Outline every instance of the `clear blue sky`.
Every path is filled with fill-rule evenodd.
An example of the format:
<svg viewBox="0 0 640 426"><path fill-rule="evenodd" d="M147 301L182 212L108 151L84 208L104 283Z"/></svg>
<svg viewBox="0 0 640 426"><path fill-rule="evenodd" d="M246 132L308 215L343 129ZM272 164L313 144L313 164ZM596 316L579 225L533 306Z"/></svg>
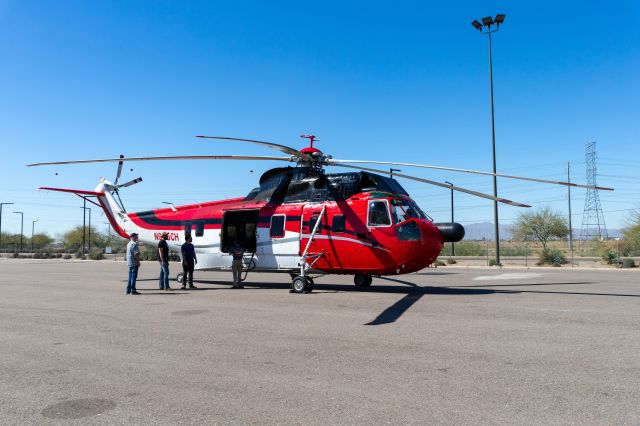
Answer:
<svg viewBox="0 0 640 426"><path fill-rule="evenodd" d="M585 181L585 142L597 140L599 184L616 187L615 193L600 193L608 228L622 228L630 210L640 207L639 173L640 165L640 2L550 1L369 2L157 1L58 1L0 0L0 202L16 202L4 208L2 230L19 233L20 217L11 211L25 211L25 234L30 235L31 220L37 220L36 229L58 234L82 222L81 200L75 196L37 191L39 185L93 189L101 177L114 178L116 164L26 168L32 162L127 156L210 154L279 155L271 150L230 142L198 140L193 135L210 134L262 139L297 147L305 146L298 134L315 133L321 141L319 147L336 158L389 160L491 170L491 143L487 40L470 25L471 20L505 12L507 21L494 38L494 67L498 171L561 180L570 160L573 180ZM130 163L122 179L143 176L144 182L122 192L129 211L157 208L165 200L178 204L244 195L255 185L260 173L277 164L229 162ZM562 188L498 179L500 195L540 207L549 206L566 215L566 191ZM449 190L408 182L401 182L425 210L440 222L449 219ZM456 193L456 219L463 224L492 220L492 202ZM404 168L403 172L491 193L491 178ZM573 191L573 225L580 228L585 191ZM502 222L511 224L521 209L506 206L499 209ZM106 232L105 218L94 209L93 222Z"/></svg>

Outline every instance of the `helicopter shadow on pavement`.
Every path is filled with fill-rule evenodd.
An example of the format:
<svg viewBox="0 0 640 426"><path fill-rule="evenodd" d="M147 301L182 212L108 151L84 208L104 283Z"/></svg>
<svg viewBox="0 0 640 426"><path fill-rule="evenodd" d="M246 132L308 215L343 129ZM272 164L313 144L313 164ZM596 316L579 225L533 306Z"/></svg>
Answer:
<svg viewBox="0 0 640 426"><path fill-rule="evenodd" d="M429 294L444 295L484 295L498 293L519 293L519 291L503 290L496 290L477 288L422 287L411 282L384 277L376 278L397 284L376 284L372 287L361 289L349 284L336 284L316 283L314 292L309 295L326 293L351 292L385 293L394 294L404 294L405 296L378 315L375 319L363 325L380 325L393 323L403 315L408 309L425 295ZM244 281L245 289L290 289L291 285L287 283L264 282L258 283ZM229 281L211 280L194 280L194 283L209 285L231 285ZM207 288L199 287L199 290L221 290L230 289L229 287L219 288Z"/></svg>

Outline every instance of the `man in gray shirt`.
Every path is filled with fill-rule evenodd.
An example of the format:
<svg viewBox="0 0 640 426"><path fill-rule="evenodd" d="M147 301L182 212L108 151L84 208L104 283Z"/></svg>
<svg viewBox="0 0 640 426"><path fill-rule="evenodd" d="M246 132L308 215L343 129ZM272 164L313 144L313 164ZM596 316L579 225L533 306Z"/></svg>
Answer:
<svg viewBox="0 0 640 426"><path fill-rule="evenodd" d="M142 293L137 292L136 287L136 282L139 268L140 264L140 254L138 244L138 234L133 232L130 236L130 240L127 245L126 250L126 257L127 263L129 270L128 282L126 290L126 294L138 295Z"/></svg>

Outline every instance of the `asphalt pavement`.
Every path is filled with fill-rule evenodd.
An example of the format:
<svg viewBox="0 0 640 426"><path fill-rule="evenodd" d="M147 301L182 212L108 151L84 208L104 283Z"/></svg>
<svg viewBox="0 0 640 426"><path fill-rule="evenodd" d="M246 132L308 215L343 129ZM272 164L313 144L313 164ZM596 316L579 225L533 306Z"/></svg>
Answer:
<svg viewBox="0 0 640 426"><path fill-rule="evenodd" d="M249 273L243 290L230 289L231 272L196 272L197 290L164 292L157 289L158 264L144 261L137 284L142 296L125 296L126 264L112 261L52 261L0 259L0 418L3 424L318 424L640 424L640 270L438 268L389 278L374 278L371 289L357 290L350 276L318 277L313 294L289 294L289 275ZM171 264L171 276L177 274L179 264Z"/></svg>

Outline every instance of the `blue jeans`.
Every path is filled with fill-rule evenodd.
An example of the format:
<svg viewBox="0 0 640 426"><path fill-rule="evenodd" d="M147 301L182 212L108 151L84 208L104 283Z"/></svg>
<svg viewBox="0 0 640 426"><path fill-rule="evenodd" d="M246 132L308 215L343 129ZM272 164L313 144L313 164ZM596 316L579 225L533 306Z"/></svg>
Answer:
<svg viewBox="0 0 640 426"><path fill-rule="evenodd" d="M166 263L160 263L160 267L159 288L162 290L170 288L169 285L169 266L168 262Z"/></svg>
<svg viewBox="0 0 640 426"><path fill-rule="evenodd" d="M137 266L129 266L128 285L127 283L126 293L128 294L136 291L136 283L138 272L139 267Z"/></svg>

